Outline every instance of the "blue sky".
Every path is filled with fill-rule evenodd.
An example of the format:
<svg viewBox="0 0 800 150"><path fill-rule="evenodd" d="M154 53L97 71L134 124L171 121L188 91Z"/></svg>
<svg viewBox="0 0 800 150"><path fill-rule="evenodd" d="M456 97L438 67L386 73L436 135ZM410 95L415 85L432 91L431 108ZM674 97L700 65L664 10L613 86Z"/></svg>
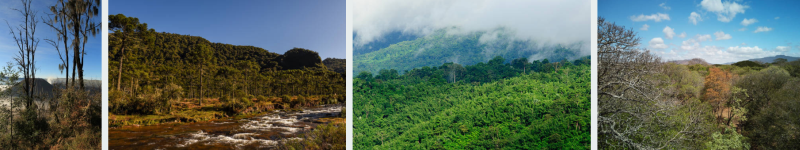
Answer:
<svg viewBox="0 0 800 150"><path fill-rule="evenodd" d="M121 13L127 16L139 18L140 22L147 23L149 27L159 32L168 32L202 37L210 41L238 45L250 45L263 48L269 51L281 54L294 47L305 48L319 52L321 58L324 59L328 57L345 58L346 53L345 14L345 0L315 0L281 1L257 1L253 0L235 1L197 1L193 0L145 1L129 1L111 0L109 4L109 16Z"/></svg>
<svg viewBox="0 0 800 150"><path fill-rule="evenodd" d="M667 60L679 60L695 58L702 58L711 63L725 63L777 55L800 56L800 29L795 26L800 23L800 18L796 17L800 12L796 7L800 5L800 1L759 1L733 0L657 1L598 0L598 17L605 17L606 21L615 23L636 31L641 39L640 48L647 49Z"/></svg>
<svg viewBox="0 0 800 150"><path fill-rule="evenodd" d="M22 3L18 0L0 0L0 29L0 66L6 66L6 62L14 61L13 58L16 57L19 50L13 39L6 21L12 26L17 26L23 21L22 14L11 9L14 8L22 8ZM43 23L45 21L40 21L35 36L41 40L37 49L36 58L36 66L38 67L37 78L45 78L64 77L63 73L59 72L58 66L61 62L57 53L54 47L46 42L45 39L53 39L57 38L56 33L50 27ZM89 79L95 79L99 80L101 77L101 54L102 49L101 42L101 34L98 34L94 37L90 37L89 41L86 45L86 52L84 64L84 78ZM49 12L48 6L54 5L56 0L47 1L35 0L31 8L39 12L37 18L39 21L41 17L46 17ZM99 23L101 17L97 17Z"/></svg>

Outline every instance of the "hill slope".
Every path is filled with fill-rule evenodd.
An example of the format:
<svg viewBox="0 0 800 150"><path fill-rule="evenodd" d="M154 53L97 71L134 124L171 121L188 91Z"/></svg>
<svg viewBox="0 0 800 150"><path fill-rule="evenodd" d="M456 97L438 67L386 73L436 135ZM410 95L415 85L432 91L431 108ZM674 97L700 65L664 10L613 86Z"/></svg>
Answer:
<svg viewBox="0 0 800 150"><path fill-rule="evenodd" d="M382 69L394 69L401 72L415 68L427 66L434 66L449 62L466 65L472 65L481 62L486 62L499 55L509 61L519 58L528 58L532 60L549 59L549 61L559 61L562 59L566 59L570 60L579 58L580 44L547 46L527 40L526 41L514 39L512 32L501 29L490 31L481 31L465 33L461 33L456 29L440 29L429 35L411 40L407 41L403 41L411 38L402 37L400 38L392 38L402 42L392 44L382 49L373 51L363 50L365 52L370 52L354 56L354 73L358 73L364 71L375 73ZM355 47L364 47L356 45Z"/></svg>
<svg viewBox="0 0 800 150"><path fill-rule="evenodd" d="M795 57L783 55L777 55L775 56L759 58L749 59L747 60L751 61L755 61L763 63L771 63L775 61L775 59L781 58L786 59L788 60L786 61L794 61L800 59L800 57ZM724 63L727 64L732 64L737 62L730 62L728 63Z"/></svg>
<svg viewBox="0 0 800 150"><path fill-rule="evenodd" d="M445 81L452 64L448 63L439 67L415 69L404 75L392 77L392 73L383 72L374 78L361 74L354 81L353 89L354 113L354 149L395 149L399 148L416 149L588 149L590 136L589 129L590 107L590 67L587 62L577 66L563 66L556 70L524 73L517 69L515 76L482 82L469 82L469 78L459 78L463 81L449 82ZM507 64L499 66L483 66L487 68L494 68L509 72L508 68L514 65ZM479 73L483 71L467 72L463 74ZM467 68L482 66L467 66Z"/></svg>

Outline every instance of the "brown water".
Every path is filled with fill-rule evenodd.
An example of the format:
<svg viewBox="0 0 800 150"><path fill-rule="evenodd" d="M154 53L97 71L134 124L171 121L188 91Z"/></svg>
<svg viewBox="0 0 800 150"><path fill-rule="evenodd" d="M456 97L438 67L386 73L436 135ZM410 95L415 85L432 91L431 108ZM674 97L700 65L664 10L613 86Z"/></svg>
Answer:
<svg viewBox="0 0 800 150"><path fill-rule="evenodd" d="M298 135L308 131L320 123L315 121L327 117L338 116L343 107L340 104L335 106L324 106L316 108L310 108L297 112L286 112L278 111L262 116L235 120L231 119L219 120L197 123L155 125L151 126L116 128L109 129L109 148L118 150L129 149L268 149L273 148L282 141L289 140L303 140Z"/></svg>

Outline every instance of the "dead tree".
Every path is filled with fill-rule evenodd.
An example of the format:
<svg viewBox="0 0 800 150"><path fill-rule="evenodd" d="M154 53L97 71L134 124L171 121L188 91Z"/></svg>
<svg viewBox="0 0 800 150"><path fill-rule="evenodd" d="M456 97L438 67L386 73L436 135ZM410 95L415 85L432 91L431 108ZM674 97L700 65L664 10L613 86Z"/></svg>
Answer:
<svg viewBox="0 0 800 150"><path fill-rule="evenodd" d="M8 25L13 38L19 50L17 57L14 58L22 71L24 80L23 84L26 102L26 109L30 107L33 103L33 100L35 93L34 89L36 85L34 81L36 73L35 58L35 54L40 40L35 37L36 29L38 22L36 19L37 12L31 9L31 0L21 0L23 5L22 9L12 9L19 12L23 17L22 23L16 27L12 27L6 20L7 25Z"/></svg>

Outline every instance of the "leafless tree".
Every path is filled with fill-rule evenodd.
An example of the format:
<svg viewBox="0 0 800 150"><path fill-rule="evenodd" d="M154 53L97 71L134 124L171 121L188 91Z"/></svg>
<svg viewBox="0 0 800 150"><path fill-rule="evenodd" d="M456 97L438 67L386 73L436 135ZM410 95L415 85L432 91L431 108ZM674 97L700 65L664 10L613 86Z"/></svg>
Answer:
<svg viewBox="0 0 800 150"><path fill-rule="evenodd" d="M702 118L695 114L702 113L703 109L694 109L694 107L681 107L682 105L663 96L661 82L656 76L660 75L663 70L661 58L652 54L645 50L638 49L640 39L632 29L626 29L613 23L605 22L604 18L598 18L598 54L599 58L598 69L598 105L600 110L599 125L600 149L653 149L676 148L688 148L683 143L692 139L698 132L697 124ZM688 117L676 117L688 112Z"/></svg>
<svg viewBox="0 0 800 150"><path fill-rule="evenodd" d="M35 54L40 40L35 37L36 29L38 22L36 19L37 12L31 9L32 0L21 0L23 5L22 9L12 9L21 13L24 19L21 24L16 27L13 27L6 21L15 42L19 49L18 56L14 58L22 71L24 82L23 88L24 88L26 103L26 108L30 108L33 103L33 99L35 91L34 88L36 86L34 81L36 73L35 58Z"/></svg>

